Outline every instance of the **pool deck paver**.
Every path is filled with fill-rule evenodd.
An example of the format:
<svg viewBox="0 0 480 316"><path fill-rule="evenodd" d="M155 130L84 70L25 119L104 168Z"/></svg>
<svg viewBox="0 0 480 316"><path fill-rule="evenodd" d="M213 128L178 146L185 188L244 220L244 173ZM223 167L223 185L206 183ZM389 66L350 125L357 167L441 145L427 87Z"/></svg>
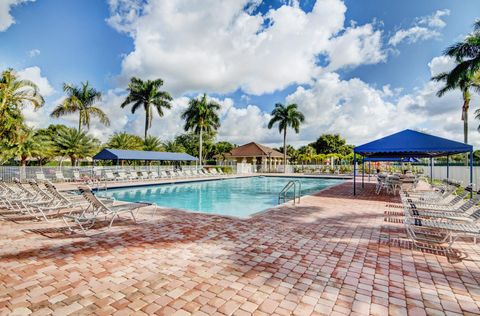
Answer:
<svg viewBox="0 0 480 316"><path fill-rule="evenodd" d="M283 205L248 219L240 219L165 209L160 210L154 220L135 225L126 220L116 222L113 229L87 237L67 234L61 229L62 222L11 221L11 213L0 211L0 270L0 314L67 315L71 314L124 315L158 314L163 315L445 315L480 315L480 246L466 239L458 242L450 256L416 250L406 237L397 198L374 195L371 182L353 198L351 184L347 182L312 196L304 197L299 205Z"/></svg>

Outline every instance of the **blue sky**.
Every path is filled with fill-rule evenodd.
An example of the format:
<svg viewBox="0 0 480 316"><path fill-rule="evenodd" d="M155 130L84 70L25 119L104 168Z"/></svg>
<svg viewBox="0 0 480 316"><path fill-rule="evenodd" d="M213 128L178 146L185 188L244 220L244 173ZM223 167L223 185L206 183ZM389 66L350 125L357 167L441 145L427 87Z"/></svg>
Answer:
<svg viewBox="0 0 480 316"><path fill-rule="evenodd" d="M7 0L11 5L0 9L0 28L2 18L9 15L15 20L0 33L0 68L12 67L17 70L36 67L54 91L48 93L45 114L62 97L61 86L63 82L79 83L86 80L110 97L105 99L105 106L114 107L113 102L121 102L122 89L131 75L163 78L177 99L180 109L185 103L183 96L193 96L205 90L225 105L224 120L230 124L241 124L241 118L262 124L276 102L303 101L307 112L325 106L307 98L314 94L319 98L327 98L323 84L334 82L349 89L365 89L365 95L359 96L350 93L332 99L337 109L350 100L368 100L381 99L379 109L404 111L408 108L422 108L424 115L434 114L447 116L456 115L456 106L436 106L433 98L417 101L428 92L433 60L435 65L449 62L439 59L444 48L466 35L479 15L480 2L476 0L450 1L443 0L433 1L329 0L322 10L329 11L338 20L325 22L330 38L321 38L310 29L300 30L298 34L313 32L289 46L291 36L262 46L262 50L243 60L237 56L217 62L235 48L253 37L243 37L238 31L247 29L250 22L236 21L243 24L232 32L225 23L227 38L239 34L238 41L219 39L220 45L202 56L202 50L196 51L190 45L192 41L199 41L195 47L201 47L203 41L212 40L209 34L192 35L196 28L189 28L189 22L178 26L161 13L169 8L155 1L49 0ZM309 0L298 3L293 1L263 1L249 16L265 16L263 23L268 29L270 21L275 21L274 26L281 25L284 18L287 27L296 28L303 18L320 30L323 26L320 15L295 15L293 9L287 12L280 8L297 7L307 13L311 13L318 1ZM350 122L362 120L362 116L345 117L344 125L337 125L333 109L325 108L323 112L313 111L307 132L291 136L299 144L312 140L323 132L339 132L353 142L358 142L357 132L361 127L342 129ZM351 27L352 39L358 40L358 60L349 60L350 56L334 62L339 65L328 70L328 62L343 50L342 45L335 46L333 38L345 38ZM409 122L394 127L427 129L457 138L461 133L461 123L439 129L434 118L408 126ZM274 143L276 135L264 130L262 125L262 133L241 137L241 133L225 129L220 132L220 137L235 142L246 141L253 136L266 143ZM221 12L236 18L235 2L208 0L212 12ZM134 132L139 132L143 117L136 117L140 124L136 124L135 118L125 112L126 117L119 118L123 123L112 127L111 132L126 128ZM416 35L404 38L393 44L389 42L398 31L415 28ZM202 20L197 26L214 29L225 22L218 18ZM206 13L201 1L193 1L190 11L203 18ZM386 133L386 127L361 132L363 137L372 137ZM322 61L301 72L312 56ZM265 52L270 49L273 58L255 59L259 52ZM181 131L172 129L167 133L158 131L159 137L166 138ZM284 55L284 60L265 65L266 61L276 58L280 53ZM446 107L445 111L438 113L428 107ZM45 125L52 120L37 120L33 124ZM135 13L134 22L128 20L126 12ZM317 40L326 42L318 47L309 47ZM281 37L280 31L271 29L271 36ZM324 121L314 127L315 115ZM302 53L297 55L291 45L296 45ZM330 121L320 117L323 113L329 113ZM432 17L438 12L443 12L435 21ZM207 47L218 45L213 40ZM364 35L354 35L356 29ZM147 2L150 10L143 11ZM275 11L276 16L265 17ZM414 100L406 106L406 99ZM388 85L393 92L383 89ZM370 105L357 103L358 107ZM206 75L194 77L200 72ZM187 45L180 40L188 39ZM329 81L321 80L328 75ZM359 48L369 46L363 51Z"/></svg>

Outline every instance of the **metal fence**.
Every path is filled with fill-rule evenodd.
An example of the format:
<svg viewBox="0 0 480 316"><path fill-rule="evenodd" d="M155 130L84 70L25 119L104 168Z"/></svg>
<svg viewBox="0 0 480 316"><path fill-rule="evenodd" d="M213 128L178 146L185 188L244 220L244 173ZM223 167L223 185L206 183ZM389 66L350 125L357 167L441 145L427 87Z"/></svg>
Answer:
<svg viewBox="0 0 480 316"><path fill-rule="evenodd" d="M470 167L466 166L449 166L449 179L460 181L464 184L470 183ZM447 166L433 166L433 179L447 179ZM479 189L478 185L480 185L480 166L473 166L473 184ZM421 168L426 176L430 176L430 166L417 166L417 168Z"/></svg>

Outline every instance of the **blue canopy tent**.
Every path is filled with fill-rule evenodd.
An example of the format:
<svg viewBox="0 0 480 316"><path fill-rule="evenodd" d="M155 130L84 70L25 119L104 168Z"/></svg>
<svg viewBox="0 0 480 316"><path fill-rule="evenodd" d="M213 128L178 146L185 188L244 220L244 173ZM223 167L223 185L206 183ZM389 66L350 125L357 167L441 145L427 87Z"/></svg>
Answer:
<svg viewBox="0 0 480 316"><path fill-rule="evenodd" d="M376 158L367 157L366 156L365 161L372 162L399 162L414 163L419 162L419 160L413 157L401 158L398 157L394 158L387 158L389 157L381 158L382 157Z"/></svg>
<svg viewBox="0 0 480 316"><path fill-rule="evenodd" d="M470 182L473 182L473 146L466 144L408 129L396 133L354 148L354 196L356 193L356 170L357 154L364 156L366 158L381 158L385 159L389 158L430 158L430 171L431 179L433 174L432 160L434 157L447 156L447 179L449 176L449 155L469 152L470 156ZM364 168L362 168L362 187L364 187ZM364 164L364 159L361 163Z"/></svg>
<svg viewBox="0 0 480 316"><path fill-rule="evenodd" d="M162 152L150 151L127 150L111 149L104 149L93 157L93 160L110 160L114 161L127 160L134 160L157 161L197 161L197 158L185 153Z"/></svg>

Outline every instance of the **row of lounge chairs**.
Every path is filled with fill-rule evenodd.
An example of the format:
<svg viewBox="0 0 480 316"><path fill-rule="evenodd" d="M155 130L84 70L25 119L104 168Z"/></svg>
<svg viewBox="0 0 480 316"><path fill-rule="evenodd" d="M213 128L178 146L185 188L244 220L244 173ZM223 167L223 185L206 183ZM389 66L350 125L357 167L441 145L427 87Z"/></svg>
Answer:
<svg viewBox="0 0 480 316"><path fill-rule="evenodd" d="M72 171L72 177L65 177L62 171L59 170L55 171L53 180L57 182L83 182L106 181L134 181L141 180L145 181L149 180L170 179L205 177L223 176L227 175L219 168L205 168L201 169L172 170L152 171L115 170L96 170L94 177L83 175L81 175L79 171ZM42 171L36 171L35 176L36 180L41 181L47 181L49 180Z"/></svg>
<svg viewBox="0 0 480 316"><path fill-rule="evenodd" d="M404 211L405 218L404 222L406 227L407 234L418 248L433 250L443 249L444 253L448 252L456 240L460 237L464 236L473 237L476 244L476 238L480 236L480 209L479 205L480 199L480 191L474 192L471 184L462 189L459 183L445 180L442 185L435 187L433 191L424 192L404 191L400 193ZM440 249L438 246L444 246Z"/></svg>
<svg viewBox="0 0 480 316"><path fill-rule="evenodd" d="M79 230L85 234L100 219L108 220L108 227L110 229L115 219L120 218L120 214L127 213L136 224L139 210L144 207L154 206L156 212L156 205L149 203L117 203L114 199L98 198L94 195L90 187L86 186L79 187L80 194L66 193L58 191L57 189L51 182L47 181L40 183L34 180L23 182L16 179L11 182L0 181L0 207L7 210L16 215L27 215L33 219L38 220L49 221L53 218L61 218L66 225L69 231L74 231Z"/></svg>

